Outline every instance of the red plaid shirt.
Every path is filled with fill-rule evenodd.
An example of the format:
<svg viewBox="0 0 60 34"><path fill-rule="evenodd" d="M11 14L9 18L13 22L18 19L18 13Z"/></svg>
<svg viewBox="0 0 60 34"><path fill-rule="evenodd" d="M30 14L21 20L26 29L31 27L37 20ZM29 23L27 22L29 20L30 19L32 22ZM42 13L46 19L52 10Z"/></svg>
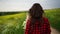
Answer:
<svg viewBox="0 0 60 34"><path fill-rule="evenodd" d="M44 22L42 26L39 28L38 26L38 22L36 22L34 29L31 28L33 27L28 24L30 24L30 20L27 21L26 27L25 34L51 34L51 31L49 22L47 18L43 18Z"/></svg>

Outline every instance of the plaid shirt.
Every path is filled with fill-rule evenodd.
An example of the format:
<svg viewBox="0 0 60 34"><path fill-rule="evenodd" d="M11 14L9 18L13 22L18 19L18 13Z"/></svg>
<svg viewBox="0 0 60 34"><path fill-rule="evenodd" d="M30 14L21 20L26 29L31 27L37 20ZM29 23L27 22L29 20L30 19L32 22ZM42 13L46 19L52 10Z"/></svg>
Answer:
<svg viewBox="0 0 60 34"><path fill-rule="evenodd" d="M28 24L30 24L30 20L27 21L26 27L25 34L51 34L51 31L49 22L47 18L43 18L44 22L42 26L39 28L38 26L38 22L36 22L35 26L34 24L34 29L33 27ZM33 29L32 30L32 28L33 28Z"/></svg>

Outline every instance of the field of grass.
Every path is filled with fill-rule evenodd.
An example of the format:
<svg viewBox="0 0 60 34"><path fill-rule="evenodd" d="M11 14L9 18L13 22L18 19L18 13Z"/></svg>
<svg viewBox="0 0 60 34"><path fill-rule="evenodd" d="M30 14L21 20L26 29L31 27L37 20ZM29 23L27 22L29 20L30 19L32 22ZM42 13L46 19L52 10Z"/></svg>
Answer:
<svg viewBox="0 0 60 34"><path fill-rule="evenodd" d="M45 10L46 12L45 13L47 14L45 14L48 19L49 17L49 19L51 26L59 31L60 31L60 8L57 9Z"/></svg>
<svg viewBox="0 0 60 34"><path fill-rule="evenodd" d="M24 21L26 17L26 13L17 13L19 14L10 15L0 16L0 34L25 34L23 32L25 31L21 28L24 28L22 27L23 21Z"/></svg>
<svg viewBox="0 0 60 34"><path fill-rule="evenodd" d="M23 25L22 27L23 21L25 21L26 16L26 12L22 12L24 13L19 13L11 15L8 15L0 16L0 34L24 34ZM46 12L44 13L47 18L49 19L51 26L55 28L59 31L60 31L60 9L50 9L52 10L49 9L47 10L43 10Z"/></svg>

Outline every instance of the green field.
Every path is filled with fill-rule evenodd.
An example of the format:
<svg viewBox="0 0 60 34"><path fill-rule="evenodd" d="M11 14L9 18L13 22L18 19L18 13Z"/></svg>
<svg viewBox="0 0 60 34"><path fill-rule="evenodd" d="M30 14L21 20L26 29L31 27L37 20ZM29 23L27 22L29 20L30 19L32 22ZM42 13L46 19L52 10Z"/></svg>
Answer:
<svg viewBox="0 0 60 34"><path fill-rule="evenodd" d="M10 15L0 16L0 34L25 34L23 32L25 31L21 28L24 28L22 27L23 21L24 21L26 17L26 13L17 13L19 14Z"/></svg>
<svg viewBox="0 0 60 34"><path fill-rule="evenodd" d="M57 9L45 10L46 12L44 13L46 13L45 15L48 19L49 17L49 19L51 26L55 28L59 31L60 31L60 8Z"/></svg>
<svg viewBox="0 0 60 34"><path fill-rule="evenodd" d="M22 25L24 20L25 22L26 16L26 12L21 12L23 13L12 14L14 15L8 15L0 16L0 34L24 34L23 26ZM60 31L60 8L56 9L52 9L44 10L45 11L44 15L48 18L52 27L58 29L56 30Z"/></svg>

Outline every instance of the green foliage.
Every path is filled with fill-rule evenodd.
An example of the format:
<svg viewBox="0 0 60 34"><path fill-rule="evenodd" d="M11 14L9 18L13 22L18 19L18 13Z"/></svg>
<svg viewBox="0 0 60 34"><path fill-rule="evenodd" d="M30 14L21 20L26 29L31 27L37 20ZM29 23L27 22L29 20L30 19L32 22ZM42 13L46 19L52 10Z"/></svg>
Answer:
<svg viewBox="0 0 60 34"><path fill-rule="evenodd" d="M24 34L24 31L22 26L23 22L24 21L26 17L26 13L20 13L12 15L0 16L0 34Z"/></svg>
<svg viewBox="0 0 60 34"><path fill-rule="evenodd" d="M24 34L23 25L22 27L23 21L25 21L27 10L26 12L16 13L18 14L8 15L0 16L0 34ZM50 10L44 10L45 12L45 16L49 19L51 26L55 28L60 31L60 9L52 9Z"/></svg>
<svg viewBox="0 0 60 34"><path fill-rule="evenodd" d="M49 10L45 10L47 11L45 13L47 18L49 18L50 23L52 27L56 28L59 32L60 30L60 9L53 9Z"/></svg>

